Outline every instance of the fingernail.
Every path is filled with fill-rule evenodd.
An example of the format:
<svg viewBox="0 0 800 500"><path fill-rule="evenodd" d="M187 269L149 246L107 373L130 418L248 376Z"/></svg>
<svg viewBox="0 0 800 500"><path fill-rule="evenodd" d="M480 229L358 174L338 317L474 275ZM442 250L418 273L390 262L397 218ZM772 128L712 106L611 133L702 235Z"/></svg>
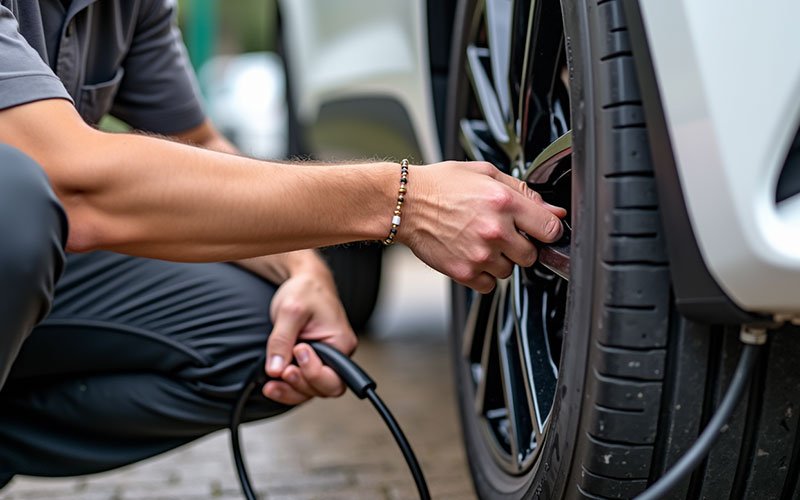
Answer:
<svg viewBox="0 0 800 500"><path fill-rule="evenodd" d="M295 373L289 373L291 374L287 375L286 380L291 383L295 383L298 382L299 379L297 374Z"/></svg>
<svg viewBox="0 0 800 500"><path fill-rule="evenodd" d="M282 392L282 390L278 387L274 387L269 391L271 396L276 398L281 396Z"/></svg>
<svg viewBox="0 0 800 500"><path fill-rule="evenodd" d="M284 358L280 355L274 355L270 358L269 369L271 371L280 371L283 367L284 362Z"/></svg>
<svg viewBox="0 0 800 500"><path fill-rule="evenodd" d="M549 237L551 234L553 238L559 237L562 229L561 222L557 219L554 218L547 222L546 233Z"/></svg>
<svg viewBox="0 0 800 500"><path fill-rule="evenodd" d="M297 355L298 362L302 365L306 364L309 360L309 355L306 349L300 349Z"/></svg>

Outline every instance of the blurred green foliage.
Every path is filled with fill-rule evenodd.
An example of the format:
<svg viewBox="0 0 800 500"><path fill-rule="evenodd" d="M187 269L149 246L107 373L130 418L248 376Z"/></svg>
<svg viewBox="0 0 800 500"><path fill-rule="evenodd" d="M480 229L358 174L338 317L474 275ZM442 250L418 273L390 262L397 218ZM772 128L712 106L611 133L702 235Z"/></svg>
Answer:
<svg viewBox="0 0 800 500"><path fill-rule="evenodd" d="M98 124L98 128L103 131L108 132L120 133L121 132L129 132L133 129L129 125L122 121L110 115L105 115Z"/></svg>
<svg viewBox="0 0 800 500"><path fill-rule="evenodd" d="M192 9L203 8L211 8L215 17L215 22L213 38L215 42L213 50L213 54L232 54L255 51L274 50L277 42L277 7L276 0L212 0L204 2L199 2L195 0L179 0L179 22L185 34L193 28L189 24L193 18ZM189 49L191 54L192 48L190 43Z"/></svg>

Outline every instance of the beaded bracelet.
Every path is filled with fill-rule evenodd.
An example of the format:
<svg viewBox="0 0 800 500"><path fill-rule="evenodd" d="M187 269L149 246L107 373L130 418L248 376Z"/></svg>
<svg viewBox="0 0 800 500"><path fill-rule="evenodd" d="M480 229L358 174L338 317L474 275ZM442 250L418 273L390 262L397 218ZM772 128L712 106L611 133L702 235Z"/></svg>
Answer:
<svg viewBox="0 0 800 500"><path fill-rule="evenodd" d="M407 191L408 175L408 168L409 164L407 159L403 159L401 163L401 173L400 186L398 192L397 202L392 219L391 229L387 237L383 240L383 244L386 246L392 245L401 222L401 210L405 199L405 195Z"/></svg>

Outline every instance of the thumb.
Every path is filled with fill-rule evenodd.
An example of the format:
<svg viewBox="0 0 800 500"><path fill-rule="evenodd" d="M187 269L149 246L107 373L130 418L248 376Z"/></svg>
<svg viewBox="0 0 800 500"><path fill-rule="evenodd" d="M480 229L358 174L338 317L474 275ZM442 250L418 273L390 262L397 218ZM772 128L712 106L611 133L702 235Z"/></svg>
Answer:
<svg viewBox="0 0 800 500"><path fill-rule="evenodd" d="M292 358L293 348L300 333L307 323L311 315L308 309L289 305L288 307L279 307L274 316L274 326L267 343L267 359L266 372L269 376L278 378Z"/></svg>
<svg viewBox="0 0 800 500"><path fill-rule="evenodd" d="M553 205L547 202L542 200L541 205L546 209L559 218L564 218L568 213L565 208Z"/></svg>

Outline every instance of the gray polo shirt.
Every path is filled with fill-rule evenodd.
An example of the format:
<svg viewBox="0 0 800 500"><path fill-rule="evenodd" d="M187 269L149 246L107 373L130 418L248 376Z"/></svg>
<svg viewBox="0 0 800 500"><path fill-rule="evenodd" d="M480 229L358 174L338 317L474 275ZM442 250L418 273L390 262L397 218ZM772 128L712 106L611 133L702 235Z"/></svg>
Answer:
<svg viewBox="0 0 800 500"><path fill-rule="evenodd" d="M177 133L200 125L204 119L197 85L179 32L174 23L174 1L165 0L29 0L0 0L0 110L37 100L59 98L71 100L86 121L93 124L108 112L138 129L163 134Z"/></svg>

